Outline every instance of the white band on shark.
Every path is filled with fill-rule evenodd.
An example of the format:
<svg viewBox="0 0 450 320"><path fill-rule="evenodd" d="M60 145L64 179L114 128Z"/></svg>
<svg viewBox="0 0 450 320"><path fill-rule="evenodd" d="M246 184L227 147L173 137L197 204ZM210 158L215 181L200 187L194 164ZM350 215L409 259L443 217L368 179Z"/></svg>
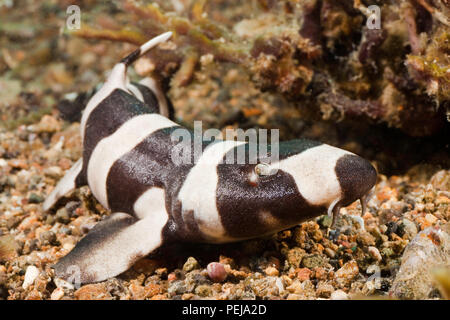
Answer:
<svg viewBox="0 0 450 320"><path fill-rule="evenodd" d="M236 147L246 143L238 141L223 141L214 143L206 148L196 165L191 169L179 193L179 199L182 204L183 219L185 214L192 214L192 210L200 230L204 235L219 242L229 239L221 222L216 201L217 200L216 193L218 181L217 165L221 162L227 152Z"/></svg>
<svg viewBox="0 0 450 320"><path fill-rule="evenodd" d="M341 197L341 187L336 175L335 168L337 160L345 154L353 154L347 151L327 145L319 145L298 154L282 160L275 164L277 169L283 170L291 175L294 179L298 189L301 194L310 204L315 205L331 204L336 199ZM328 183L323 184L324 180Z"/></svg>
<svg viewBox="0 0 450 320"><path fill-rule="evenodd" d="M157 114L146 114L144 115L136 116L125 123L115 132L111 135L101 140L94 149L90 158L87 171L87 178L92 192L99 201L104 207L109 208L107 197L107 186L106 184L109 171L113 164L121 157L133 149L148 136L159 129L176 126L176 124L168 119Z"/></svg>
<svg viewBox="0 0 450 320"><path fill-rule="evenodd" d="M82 142L84 142L84 137L86 124L89 117L92 112L98 105L116 89L121 89L127 92L126 83L126 66L121 63L116 65L115 65L106 81L99 91L97 91L93 97L89 101L82 115L80 126L81 136Z"/></svg>
<svg viewBox="0 0 450 320"><path fill-rule="evenodd" d="M115 65L106 81L102 87L89 101L83 113L80 126L82 142L84 141L85 127L89 116L96 107L107 97L116 89L121 89L128 92L127 85L128 82L126 73L127 69L126 64L121 62ZM149 50L161 43L166 41L172 36L172 32L166 32L150 40L142 45L138 50L138 57L144 54ZM133 58L134 60L138 58Z"/></svg>
<svg viewBox="0 0 450 320"><path fill-rule="evenodd" d="M167 32L153 38L145 43L140 47L141 53L142 54L143 54L159 44L165 42L172 36L172 32Z"/></svg>
<svg viewBox="0 0 450 320"><path fill-rule="evenodd" d="M163 226L168 219L168 214L166 209L165 196L165 192L163 188L153 187L143 193L136 201L133 207L134 211L136 215L139 219L143 219L151 216L155 219L160 219L164 220Z"/></svg>

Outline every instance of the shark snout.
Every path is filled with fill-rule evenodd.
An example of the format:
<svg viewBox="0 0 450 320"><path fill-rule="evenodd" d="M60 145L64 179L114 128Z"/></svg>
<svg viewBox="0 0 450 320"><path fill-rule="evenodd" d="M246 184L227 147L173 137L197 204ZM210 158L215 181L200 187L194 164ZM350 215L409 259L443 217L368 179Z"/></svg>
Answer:
<svg viewBox="0 0 450 320"><path fill-rule="evenodd" d="M336 176L340 184L342 195L340 203L344 206L348 205L354 201L363 198L372 189L376 182L377 178L377 172L370 162L356 155L350 154L346 154L337 160L335 168Z"/></svg>

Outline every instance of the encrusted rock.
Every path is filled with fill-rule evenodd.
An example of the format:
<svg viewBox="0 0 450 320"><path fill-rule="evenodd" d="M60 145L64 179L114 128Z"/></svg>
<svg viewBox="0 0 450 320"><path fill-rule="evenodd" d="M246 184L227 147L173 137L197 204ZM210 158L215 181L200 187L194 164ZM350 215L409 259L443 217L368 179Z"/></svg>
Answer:
<svg viewBox="0 0 450 320"><path fill-rule="evenodd" d="M52 231L45 231L40 235L40 239L43 244L55 244L56 242L56 236L54 232Z"/></svg>
<svg viewBox="0 0 450 320"><path fill-rule="evenodd" d="M189 257L183 266L183 270L186 272L189 272L200 267L196 259L192 257Z"/></svg>
<svg viewBox="0 0 450 320"><path fill-rule="evenodd" d="M178 280L170 283L167 291L170 296L179 295L180 295L186 292L186 287L183 280Z"/></svg>
<svg viewBox="0 0 450 320"><path fill-rule="evenodd" d="M16 241L12 235L7 235L3 236L0 236L0 262L2 261L6 261L12 259L17 256L17 253L20 248L20 246Z"/></svg>
<svg viewBox="0 0 450 320"><path fill-rule="evenodd" d="M402 259L401 267L397 274L391 289L392 295L404 299L424 299L428 298L434 287L432 272L434 268L449 266L450 260L450 236L449 232L450 226L448 223L444 228L434 227L430 227L418 233L405 249Z"/></svg>
<svg viewBox="0 0 450 320"><path fill-rule="evenodd" d="M449 191L450 189L450 171L448 170L441 170L434 174L430 180L430 182L434 188L445 191Z"/></svg>
<svg viewBox="0 0 450 320"><path fill-rule="evenodd" d="M329 283L325 281L320 281L317 285L316 289L316 293L319 297L328 298L330 297L334 290L334 287Z"/></svg>
<svg viewBox="0 0 450 320"><path fill-rule="evenodd" d="M415 237L418 231L417 228L416 224L410 220L406 218L403 218L401 222L400 227L407 239L411 239Z"/></svg>
<svg viewBox="0 0 450 320"><path fill-rule="evenodd" d="M90 284L82 286L81 288L76 291L75 290L74 296L79 300L108 300L112 299L112 297L108 291L107 291L105 286L102 282L97 284Z"/></svg>
<svg viewBox="0 0 450 320"><path fill-rule="evenodd" d="M299 267L302 260L306 253L305 250L302 249L297 247L293 247L295 248L290 249L287 254L287 259L288 263L294 267Z"/></svg>
<svg viewBox="0 0 450 320"><path fill-rule="evenodd" d="M311 254L313 255L308 255L303 258L301 263L302 267L313 269L313 268L325 266L327 262L325 257L322 256L317 254Z"/></svg>
<svg viewBox="0 0 450 320"><path fill-rule="evenodd" d="M352 280L359 274L359 269L356 261L352 260L344 264L340 269L336 271L335 275L335 279L337 283L340 287L343 287L349 285Z"/></svg>

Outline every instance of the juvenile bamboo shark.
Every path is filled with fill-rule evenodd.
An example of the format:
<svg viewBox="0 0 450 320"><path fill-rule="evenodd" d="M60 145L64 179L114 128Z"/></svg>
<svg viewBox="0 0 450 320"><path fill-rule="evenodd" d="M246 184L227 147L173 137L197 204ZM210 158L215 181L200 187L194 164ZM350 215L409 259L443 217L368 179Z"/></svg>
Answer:
<svg viewBox="0 0 450 320"><path fill-rule="evenodd" d="M318 142L304 139L281 142L279 146L279 160L269 164L261 162L259 158L251 164L225 163L221 161L231 152L236 152L241 148L248 152L247 142L226 140L203 143L201 157L196 162L177 164L172 161L171 152L176 143L171 138L171 132L182 127L170 119L171 105L165 94L151 78L145 78L139 83L131 83L127 76L127 67L149 50L170 38L170 31L152 39L115 65L105 83L89 101L83 113L80 126L83 146L82 158L74 164L46 199L43 208L49 211L67 192L88 184L96 199L113 214L97 224L76 246L54 266L57 278L68 279L73 266L79 269L81 283L98 282L120 274L128 269L139 259L147 255L165 243L173 241L223 243L259 237L292 227L304 221L321 215L326 211L336 219L341 207L360 199L364 210L367 195L376 182L377 173L370 162L350 152Z"/></svg>

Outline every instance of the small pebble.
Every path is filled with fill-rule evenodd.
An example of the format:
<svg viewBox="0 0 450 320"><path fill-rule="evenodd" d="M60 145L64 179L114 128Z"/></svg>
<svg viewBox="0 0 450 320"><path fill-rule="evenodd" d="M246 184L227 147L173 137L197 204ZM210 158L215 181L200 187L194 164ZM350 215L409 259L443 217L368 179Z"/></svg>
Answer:
<svg viewBox="0 0 450 320"><path fill-rule="evenodd" d="M428 223L433 224L438 220L434 215L430 214L426 214L425 217L425 219Z"/></svg>
<svg viewBox="0 0 450 320"><path fill-rule="evenodd" d="M358 234L357 239L358 243L362 243L361 244L366 246L375 245L375 237L368 232L364 231L360 231Z"/></svg>
<svg viewBox="0 0 450 320"><path fill-rule="evenodd" d="M80 206L80 202L78 201L69 201L65 206L70 216L77 215L76 209Z"/></svg>
<svg viewBox="0 0 450 320"><path fill-rule="evenodd" d="M441 170L434 174L430 180L430 182L434 188L442 190L450 190L450 174L448 170Z"/></svg>
<svg viewBox="0 0 450 320"><path fill-rule="evenodd" d="M44 115L41 119L41 121L37 124L32 126L31 130L38 133L49 132L55 132L60 130L61 129L61 125L59 121L55 118L49 115Z"/></svg>
<svg viewBox="0 0 450 320"><path fill-rule="evenodd" d="M276 285L278 289L278 293L281 294L283 293L285 289L284 287L283 280L282 282L281 278L277 278L276 283L275 281L275 285Z"/></svg>
<svg viewBox="0 0 450 320"><path fill-rule="evenodd" d="M312 272L310 269L306 268L300 268L296 270L296 275L298 280L299 279L301 281L309 280L311 276Z"/></svg>
<svg viewBox="0 0 450 320"><path fill-rule="evenodd" d="M306 253L305 254L305 250L302 249L297 247L294 247L288 251L287 256L288 263L294 267L299 267L302 260Z"/></svg>
<svg viewBox="0 0 450 320"><path fill-rule="evenodd" d="M336 242L340 234L340 230L338 229L334 230L330 230L329 233L328 237L331 241Z"/></svg>
<svg viewBox="0 0 450 320"><path fill-rule="evenodd" d="M227 277L227 273L222 263L213 262L209 264L208 263L207 269L209 278L213 281L216 282L223 282Z"/></svg>
<svg viewBox="0 0 450 320"><path fill-rule="evenodd" d="M200 58L200 62L202 66L206 66L210 64L214 61L214 55L210 53L208 54L202 55Z"/></svg>
<svg viewBox="0 0 450 320"><path fill-rule="evenodd" d="M331 227L332 223L332 219L331 217L327 215L322 215L318 220L319 225L323 228L327 228Z"/></svg>
<svg viewBox="0 0 450 320"><path fill-rule="evenodd" d="M327 256L331 258L334 258L336 254L335 251L330 248L325 248L325 250L324 251Z"/></svg>
<svg viewBox="0 0 450 320"><path fill-rule="evenodd" d="M348 300L348 294L341 290L337 290L331 293L331 300Z"/></svg>
<svg viewBox="0 0 450 320"><path fill-rule="evenodd" d="M377 261L381 261L382 259L382 258L381 254L377 248L373 246L369 246L368 248L368 252L369 254L373 259Z"/></svg>
<svg viewBox="0 0 450 320"><path fill-rule="evenodd" d="M49 167L44 170L44 174L49 177L55 179L57 179L63 176L63 170L58 166L53 166Z"/></svg>
<svg viewBox="0 0 450 320"><path fill-rule="evenodd" d="M170 282L175 281L177 278L176 274L173 272L169 274L168 273L167 280Z"/></svg>
<svg viewBox="0 0 450 320"><path fill-rule="evenodd" d="M23 284L22 283L22 288L25 289L26 289L31 285L32 285L39 274L39 270L37 267L33 266L28 266L26 270L26 271Z"/></svg>
<svg viewBox="0 0 450 320"><path fill-rule="evenodd" d="M206 297L212 294L212 290L210 285L201 285L195 288L195 293L198 295L202 297Z"/></svg>
<svg viewBox="0 0 450 320"><path fill-rule="evenodd" d="M400 226L401 226L403 232L406 236L407 239L411 239L415 237L418 232L417 227L415 223L408 219L404 218L402 221Z"/></svg>
<svg viewBox="0 0 450 320"><path fill-rule="evenodd" d="M44 198L41 196L34 193L31 193L28 199L28 202L31 203L40 203L44 201Z"/></svg>
<svg viewBox="0 0 450 320"><path fill-rule="evenodd" d="M4 260L10 260L17 256L18 251L20 250L20 246L18 242L15 239L13 235L3 235L5 236L0 236L0 263Z"/></svg>
<svg viewBox="0 0 450 320"><path fill-rule="evenodd" d="M112 298L110 294L103 283L98 283L96 284L91 284L85 285L83 286L74 293L75 298L79 300L111 300Z"/></svg>
<svg viewBox="0 0 450 320"><path fill-rule="evenodd" d="M56 288L52 293L50 298L52 299L50 300L60 300L64 295L64 291L63 289L59 287L60 288Z"/></svg>
<svg viewBox="0 0 450 320"><path fill-rule="evenodd" d="M279 275L279 271L274 267L268 267L265 269L265 273L269 276L277 276Z"/></svg>
<svg viewBox="0 0 450 320"><path fill-rule="evenodd" d="M5 225L8 230L14 229L15 228L19 225L22 220L20 217L16 216L12 216L6 221Z"/></svg>
<svg viewBox="0 0 450 320"><path fill-rule="evenodd" d="M48 214L46 217L45 222L45 224L49 225L53 225L54 224L56 219L55 218L52 214Z"/></svg>
<svg viewBox="0 0 450 320"><path fill-rule="evenodd" d="M59 278L55 278L54 281L54 282L57 287L58 288L72 290L75 288L74 284L73 284L69 282Z"/></svg>
<svg viewBox="0 0 450 320"><path fill-rule="evenodd" d="M325 298L329 298L333 292L334 290L333 286L331 284L324 281L320 281L317 286L316 289L316 294L320 297Z"/></svg>
<svg viewBox="0 0 450 320"><path fill-rule="evenodd" d="M66 224L70 222L70 218L68 210L64 207L62 208L60 208L56 213L55 217L56 221L61 223Z"/></svg>
<svg viewBox="0 0 450 320"><path fill-rule="evenodd" d="M56 236L54 232L50 231L45 231L40 235L40 239L43 244L55 244L56 242Z"/></svg>
<svg viewBox="0 0 450 320"><path fill-rule="evenodd" d="M183 280L178 280L170 283L168 288L167 291L170 296L179 295L181 295L185 293L186 291L186 287Z"/></svg>
<svg viewBox="0 0 450 320"><path fill-rule="evenodd" d="M354 278L359 274L359 269L356 261L355 260L351 260L343 265L340 269L336 271L335 276L335 278L338 284L343 287L344 286L349 285Z"/></svg>
<svg viewBox="0 0 450 320"><path fill-rule="evenodd" d="M326 261L324 257L320 255L316 254L312 254L312 255L305 256L302 260L301 265L306 268L312 269L316 267L320 267L325 265L326 263Z"/></svg>

